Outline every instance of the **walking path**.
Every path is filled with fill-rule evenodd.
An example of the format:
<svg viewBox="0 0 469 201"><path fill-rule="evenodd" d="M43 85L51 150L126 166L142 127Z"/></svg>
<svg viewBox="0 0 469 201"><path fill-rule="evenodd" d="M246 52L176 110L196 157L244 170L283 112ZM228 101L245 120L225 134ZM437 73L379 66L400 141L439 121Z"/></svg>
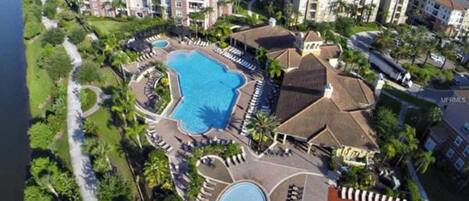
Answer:
<svg viewBox="0 0 469 201"><path fill-rule="evenodd" d="M409 160L406 164L410 175L413 181L417 184L421 197L423 201L429 201L428 195L427 194L420 181L412 164Z"/></svg>
<svg viewBox="0 0 469 201"><path fill-rule="evenodd" d="M80 87L79 83L75 81L75 71L81 66L82 62L81 57L75 45L70 42L66 38L63 45L67 53L72 60L73 68L69 76L69 80L67 92L67 128L69 148L73 171L76 178L76 181L79 187L82 200L87 201L97 201L96 192L97 180L88 155L83 153L81 149L84 139L82 120L82 113L79 95Z"/></svg>
<svg viewBox="0 0 469 201"><path fill-rule="evenodd" d="M100 107L104 100L109 99L110 97L110 95L105 95L101 89L101 88L95 86L89 85L85 85L80 88L82 89L89 89L93 91L96 95L97 99L95 104L91 108L86 111L83 112L83 117L87 117L91 115L97 111Z"/></svg>

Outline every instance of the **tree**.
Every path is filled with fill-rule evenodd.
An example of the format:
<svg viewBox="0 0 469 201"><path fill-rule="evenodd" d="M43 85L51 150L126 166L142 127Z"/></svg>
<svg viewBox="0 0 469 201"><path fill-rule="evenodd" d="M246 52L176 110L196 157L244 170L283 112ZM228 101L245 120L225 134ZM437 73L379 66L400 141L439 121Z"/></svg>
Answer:
<svg viewBox="0 0 469 201"><path fill-rule="evenodd" d="M36 36L40 34L43 28L41 23L35 20L28 20L30 21L26 21L25 20L24 31L23 37L28 40L31 39Z"/></svg>
<svg viewBox="0 0 469 201"><path fill-rule="evenodd" d="M55 197L59 197L59 195L54 185L53 177L59 173L59 170L56 163L52 161L48 158L44 158L42 157L40 158L32 159L30 172L35 182L43 189L55 195Z"/></svg>
<svg viewBox="0 0 469 201"><path fill-rule="evenodd" d="M425 59L422 65L425 66L431 53L437 50L437 44L432 42L433 41L428 40L424 43L425 47L424 47L426 54Z"/></svg>
<svg viewBox="0 0 469 201"><path fill-rule="evenodd" d="M81 28L77 28L73 30L72 30L69 36L68 36L71 42L75 44L79 44L80 43L84 40L86 36L86 32Z"/></svg>
<svg viewBox="0 0 469 201"><path fill-rule="evenodd" d="M78 68L76 75L77 81L82 84L86 84L101 80L101 76L99 73L99 66L95 63L89 60L85 60L82 65Z"/></svg>
<svg viewBox="0 0 469 201"><path fill-rule="evenodd" d="M43 11L44 15L51 19L55 19L57 12L58 4L56 0L46 0L44 5L43 6Z"/></svg>
<svg viewBox="0 0 469 201"><path fill-rule="evenodd" d="M265 67L267 63L268 58L267 57L267 50L265 48L261 47L256 50L256 55L255 57L259 64L261 64L261 66Z"/></svg>
<svg viewBox="0 0 469 201"><path fill-rule="evenodd" d="M432 106L425 114L425 119L429 121L430 125L435 124L441 121L443 114L443 113L440 107Z"/></svg>
<svg viewBox="0 0 469 201"><path fill-rule="evenodd" d="M123 123L124 123L124 127L127 127L128 122L136 120L135 119L135 98L128 88L128 87L125 83L121 84L119 88L113 91L113 94L111 110L116 113L120 118Z"/></svg>
<svg viewBox="0 0 469 201"><path fill-rule="evenodd" d="M339 0L335 1L333 5L334 5L335 9L334 9L336 16L338 16L346 11L348 6L346 1L342 0Z"/></svg>
<svg viewBox="0 0 469 201"><path fill-rule="evenodd" d="M390 49L393 45L393 38L392 33L389 29L385 29L384 31L379 34L378 35L373 43L373 46L382 51L384 51Z"/></svg>
<svg viewBox="0 0 469 201"><path fill-rule="evenodd" d="M103 201L129 201L133 199L131 197L132 193L128 181L127 181L116 175L106 174L102 180L100 180L100 181L97 188L98 193L97 191L98 200Z"/></svg>
<svg viewBox="0 0 469 201"><path fill-rule="evenodd" d="M112 53L111 61L111 65L115 67L119 67L121 70L122 75L123 73L124 80L126 76L123 67L123 65L130 62L131 59L130 58L124 51L119 51L113 54Z"/></svg>
<svg viewBox="0 0 469 201"><path fill-rule="evenodd" d="M410 54L409 47L404 45L397 45L392 49L392 53L394 60L398 63L399 63L399 59L408 57Z"/></svg>
<svg viewBox="0 0 469 201"><path fill-rule="evenodd" d="M65 33L62 29L58 28L54 28L47 31L43 36L43 45L47 43L52 45L55 46L63 43L65 35Z"/></svg>
<svg viewBox="0 0 469 201"><path fill-rule="evenodd" d="M379 134L385 138L395 135L399 130L398 131L399 125L399 120L395 114L389 109L384 107L379 107L381 108L378 108L375 120L375 128L378 133Z"/></svg>
<svg viewBox="0 0 469 201"><path fill-rule="evenodd" d="M345 63L344 70L344 71L349 72L352 70L353 66L353 65L357 58L356 52L352 50L345 50L340 57L341 60ZM352 66L350 69L349 66L350 65Z"/></svg>
<svg viewBox="0 0 469 201"><path fill-rule="evenodd" d="M400 141L393 137L385 141L385 143L379 148L381 148L381 152L383 153L385 157L384 160L388 159L393 158L397 155L398 151L400 148Z"/></svg>
<svg viewBox="0 0 469 201"><path fill-rule="evenodd" d="M267 113L261 112L257 112L252 119L249 120L246 126L246 127L248 131L251 135L252 141L253 139L256 143L257 141L258 147L257 145L258 150L262 150L266 144L273 135L274 134L274 130L278 127L279 124L277 120L273 116L269 116Z"/></svg>
<svg viewBox="0 0 469 201"><path fill-rule="evenodd" d="M111 6L115 9L115 13L119 16L122 15L122 12L125 12L126 4L123 0L114 0L111 2Z"/></svg>
<svg viewBox="0 0 469 201"><path fill-rule="evenodd" d="M400 150L399 148L398 152L400 156L398 161L398 165L404 159L407 161L410 157L412 153L418 149L418 140L416 137L416 133L415 128L412 127L406 124L401 132L398 133L398 139L401 143Z"/></svg>
<svg viewBox="0 0 469 201"><path fill-rule="evenodd" d="M273 0L272 2L271 0L268 4L266 10L267 8L267 13L269 17L274 17L275 13L275 8Z"/></svg>
<svg viewBox="0 0 469 201"><path fill-rule="evenodd" d="M140 137L144 133L146 129L146 125L144 124L140 124L136 121L132 121L132 122L128 127L124 127L125 133L130 139L135 139L136 144L142 149L142 145Z"/></svg>
<svg viewBox="0 0 469 201"><path fill-rule="evenodd" d="M171 190L172 188L171 177L170 179L169 163L165 153L161 150L150 152L148 160L144 165L143 173L145 177L147 184L151 187L159 186L163 189L167 190Z"/></svg>
<svg viewBox="0 0 469 201"><path fill-rule="evenodd" d="M455 57L455 53L454 48L455 50L455 45L453 43L449 42L442 46L439 50L440 53L445 57L443 62L440 68L443 69L448 59L449 59L453 60Z"/></svg>
<svg viewBox="0 0 469 201"><path fill-rule="evenodd" d="M39 122L32 125L28 132L30 143L31 148L36 149L42 149L46 150L50 149L50 147L53 141L55 135L49 127L45 124L41 122Z"/></svg>
<svg viewBox="0 0 469 201"><path fill-rule="evenodd" d="M221 41L225 41L226 37L232 33L231 29L228 23L221 23L216 26L215 25L214 31L214 35L220 39Z"/></svg>
<svg viewBox="0 0 469 201"><path fill-rule="evenodd" d="M67 76L71 70L72 68L71 60L62 48L58 49L54 49L50 55L48 55L41 57L38 63L40 67L46 70L48 74L52 79L56 81Z"/></svg>
<svg viewBox="0 0 469 201"><path fill-rule="evenodd" d="M423 174L424 173L427 171L428 167L436 161L435 157L433 156L431 151L427 151L427 152L421 150L416 154L415 159L415 163L417 166L416 170Z"/></svg>
<svg viewBox="0 0 469 201"><path fill-rule="evenodd" d="M37 186L33 185L28 185L24 190L24 201L53 201L53 197L49 194L43 191L42 189Z"/></svg>
<svg viewBox="0 0 469 201"><path fill-rule="evenodd" d="M277 78L281 76L282 70L280 63L276 60L269 60L267 68L268 73L271 78Z"/></svg>

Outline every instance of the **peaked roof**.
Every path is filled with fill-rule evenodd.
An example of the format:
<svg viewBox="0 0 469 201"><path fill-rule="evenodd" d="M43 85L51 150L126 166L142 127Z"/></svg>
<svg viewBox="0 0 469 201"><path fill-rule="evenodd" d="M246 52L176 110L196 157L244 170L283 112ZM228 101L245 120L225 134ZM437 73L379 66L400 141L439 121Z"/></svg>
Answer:
<svg viewBox="0 0 469 201"><path fill-rule="evenodd" d="M469 7L469 1L467 0L437 0L437 3L444 6L449 8L452 9L461 10L468 9Z"/></svg>
<svg viewBox="0 0 469 201"><path fill-rule="evenodd" d="M307 42L322 41L323 41L323 40L319 34L317 32L313 31L308 31L305 35L303 39L306 43Z"/></svg>
<svg viewBox="0 0 469 201"><path fill-rule="evenodd" d="M289 48L285 49L271 52L267 54L268 58L277 60L281 64L283 69L293 68L295 67L299 67L300 63L301 63L302 57L298 52L296 48Z"/></svg>
<svg viewBox="0 0 469 201"><path fill-rule="evenodd" d="M242 31L231 34L230 37L247 45L253 48L258 48L262 47L268 50L269 52L272 51L282 50L286 48L290 48L294 47L295 37L293 33L286 29L280 26L273 26L267 25Z"/></svg>

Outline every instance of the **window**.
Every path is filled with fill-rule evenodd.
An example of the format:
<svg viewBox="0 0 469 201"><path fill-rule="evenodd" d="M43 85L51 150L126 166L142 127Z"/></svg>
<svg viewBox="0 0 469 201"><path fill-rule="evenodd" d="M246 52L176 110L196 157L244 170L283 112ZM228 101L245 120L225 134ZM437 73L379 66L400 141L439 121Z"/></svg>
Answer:
<svg viewBox="0 0 469 201"><path fill-rule="evenodd" d="M464 150L464 156L468 157L469 155L469 146L468 144Z"/></svg>
<svg viewBox="0 0 469 201"><path fill-rule="evenodd" d="M182 2L181 1L177 1L176 3L176 7L179 8L183 7L182 6Z"/></svg>
<svg viewBox="0 0 469 201"><path fill-rule="evenodd" d="M430 138L428 138L425 143L424 145L427 150L430 151L431 151L435 148L436 144L434 140Z"/></svg>
<svg viewBox="0 0 469 201"><path fill-rule="evenodd" d="M457 146L461 145L462 141L462 138L458 136L457 135L455 141L454 139L454 144Z"/></svg>
<svg viewBox="0 0 469 201"><path fill-rule="evenodd" d="M464 124L463 131L466 133L464 134L469 134L469 122L467 122Z"/></svg>
<svg viewBox="0 0 469 201"><path fill-rule="evenodd" d="M457 158L459 159L454 163L456 164L454 164L457 170L461 170L464 165L464 161L460 158Z"/></svg>
<svg viewBox="0 0 469 201"><path fill-rule="evenodd" d="M446 154L447 158L451 159L454 154L455 153L453 149L450 148L447 152Z"/></svg>

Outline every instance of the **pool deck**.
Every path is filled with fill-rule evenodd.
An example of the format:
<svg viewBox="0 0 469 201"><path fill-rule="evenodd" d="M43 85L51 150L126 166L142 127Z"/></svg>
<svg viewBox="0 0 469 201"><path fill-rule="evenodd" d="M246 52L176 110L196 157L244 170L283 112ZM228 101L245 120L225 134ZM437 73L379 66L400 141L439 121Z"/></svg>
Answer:
<svg viewBox="0 0 469 201"><path fill-rule="evenodd" d="M246 162L233 166L227 167L222 163L218 163L217 171L207 171L202 170L208 178L226 178L226 172L218 168L225 168L233 178L234 182L242 180L251 180L261 185L266 191L272 201L286 200L286 193L285 188L294 183L305 187L303 201L325 201L327 198L327 170L326 166L321 158L306 153L300 149L296 149L294 145L277 143L272 149L281 149L287 147L292 151L292 156L260 156L252 152L249 145L249 140L247 137L240 135L241 125L246 112L255 87L255 81L264 78L258 73L252 73L244 70L244 68L237 64L212 51L210 46L205 48L183 45L179 44L172 39L168 39L171 45L161 51L178 50L197 50L224 64L230 70L241 73L245 79L245 84L238 89L239 93L227 126L225 129L212 129L203 135L189 135L183 132L180 128L177 121L168 117L174 110L181 98L179 91L177 76L175 72L170 71L169 75L172 100L165 111L162 118L157 121L149 123L159 134L165 142L175 148L167 154L170 160L171 166L178 166L177 170L173 169L173 175L181 176L186 174L186 164L183 156L187 153L181 149L183 143L195 141L202 141L212 138L231 140L243 146L246 151L247 158ZM215 182L217 185L208 200L214 201L227 185L225 182ZM175 177L174 182L180 194L188 183ZM162 54L155 59L162 61L166 58L167 54Z"/></svg>

